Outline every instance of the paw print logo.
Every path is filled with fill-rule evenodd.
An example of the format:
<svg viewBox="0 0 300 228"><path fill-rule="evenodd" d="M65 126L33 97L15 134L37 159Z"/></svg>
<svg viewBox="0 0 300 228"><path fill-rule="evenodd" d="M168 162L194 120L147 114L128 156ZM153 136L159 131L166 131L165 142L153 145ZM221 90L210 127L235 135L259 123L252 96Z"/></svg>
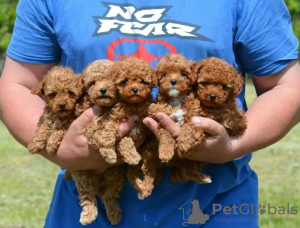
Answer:
<svg viewBox="0 0 300 228"><path fill-rule="evenodd" d="M255 211L258 212L260 214L265 214L266 213L265 206L266 205L262 205L260 203L257 207L258 210Z"/></svg>

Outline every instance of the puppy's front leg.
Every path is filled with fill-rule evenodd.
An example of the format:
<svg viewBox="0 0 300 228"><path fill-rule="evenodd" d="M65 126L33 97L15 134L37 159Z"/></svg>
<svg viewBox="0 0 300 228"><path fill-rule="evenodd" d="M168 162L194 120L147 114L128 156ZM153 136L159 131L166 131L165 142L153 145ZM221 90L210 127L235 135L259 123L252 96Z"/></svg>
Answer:
<svg viewBox="0 0 300 228"><path fill-rule="evenodd" d="M113 121L109 121L105 126L103 130L99 131L96 132L94 136L94 140L97 144L97 146L101 155L105 160L107 162L111 164L115 164L117 161L117 155L115 150L115 146L117 134L119 129L119 125Z"/></svg>
<svg viewBox="0 0 300 228"><path fill-rule="evenodd" d="M36 131L35 135L31 141L28 145L28 149L31 154L35 154L41 152L44 147L45 147L47 139L50 133L50 128L51 122L43 116L42 116L39 121L37 130Z"/></svg>
<svg viewBox="0 0 300 228"><path fill-rule="evenodd" d="M51 134L48 140L47 139L46 151L50 154L55 154L58 149L64 137L67 132L67 130L54 130Z"/></svg>
<svg viewBox="0 0 300 228"><path fill-rule="evenodd" d="M118 142L117 147L118 152L122 155L124 162L125 162L130 165L137 165L141 159L141 157L137 151L132 138L130 137L124 137Z"/></svg>
<svg viewBox="0 0 300 228"><path fill-rule="evenodd" d="M161 127L158 131L158 135L159 147L158 152L159 150L159 159L164 162L166 162L170 161L173 157L174 156L175 140L168 131L162 128Z"/></svg>
<svg viewBox="0 0 300 228"><path fill-rule="evenodd" d="M205 135L202 130L198 129L197 129L190 123L187 123L183 124L180 131L180 135L177 137L176 142L176 149L180 157L185 157L189 156L194 148L201 143L205 136Z"/></svg>

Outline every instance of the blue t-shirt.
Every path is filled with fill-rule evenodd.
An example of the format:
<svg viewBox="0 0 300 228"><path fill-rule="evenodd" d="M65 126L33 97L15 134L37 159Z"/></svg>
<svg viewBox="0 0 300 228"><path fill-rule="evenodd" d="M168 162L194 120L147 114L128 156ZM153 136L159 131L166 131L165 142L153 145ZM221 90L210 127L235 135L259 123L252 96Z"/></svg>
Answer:
<svg viewBox="0 0 300 228"><path fill-rule="evenodd" d="M214 0L195 0L183 1L179 0L125 1L112 0L108 2L97 0L82 1L40 0L23 0L19 2L13 36L7 51L8 56L20 61L39 64L60 61L62 65L72 67L76 73L80 73L87 64L97 59L106 59L115 60L120 57L133 55L144 59L154 66L165 53L182 53L187 59L198 60L211 56L222 58L237 68L241 73L259 76L271 75L285 68L292 59L298 59L298 42L293 33L288 10L282 0ZM169 179L170 169L164 169L164 180L156 186L151 196L143 200L138 200L137 193L127 181L119 200L123 215L122 222L115 227L154 227L173 228L185 226L198 227L236 227L258 227L256 207L258 203L258 186L256 174L249 166L251 154L224 164L208 164L202 172L211 175L212 184L202 185L190 182L172 184ZM63 172L59 172L52 202L45 223L46 228L84 227L78 222L81 210L74 181L63 180ZM99 198L99 215L96 221L87 227L110 227L103 204ZM192 225L188 218L197 209L203 212L204 221ZM246 109L244 90L238 97L238 106ZM199 205L195 206L196 201Z"/></svg>

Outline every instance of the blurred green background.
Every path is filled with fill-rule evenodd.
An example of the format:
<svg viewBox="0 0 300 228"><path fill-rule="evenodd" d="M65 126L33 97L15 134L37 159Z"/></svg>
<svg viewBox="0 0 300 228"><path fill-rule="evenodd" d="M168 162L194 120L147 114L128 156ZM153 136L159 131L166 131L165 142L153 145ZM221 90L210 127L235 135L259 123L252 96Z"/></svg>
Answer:
<svg viewBox="0 0 300 228"><path fill-rule="evenodd" d="M0 228L39 228L43 227L45 217L49 207L57 174L59 167L56 166L37 155L31 156L27 150L16 142L9 133L1 121L0 124ZM276 207L283 206L286 210L289 203L289 207L297 206L298 215L278 214L270 215L264 214L260 216L260 225L264 228L281 228L286 227L293 228L300 227L300 184L299 180L300 172L300 147L299 143L300 135L300 125L298 124L285 137L275 144L261 151L255 153L250 164L257 173L260 181L259 189L260 193L259 203L266 206L269 204ZM15 9L18 1L14 0L0 0L0 73L2 72L3 62L5 51L10 39L13 28L15 16ZM300 40L300 0L285 0L290 11L294 29L296 35ZM246 97L249 107L256 96L251 80L247 79L246 86Z"/></svg>

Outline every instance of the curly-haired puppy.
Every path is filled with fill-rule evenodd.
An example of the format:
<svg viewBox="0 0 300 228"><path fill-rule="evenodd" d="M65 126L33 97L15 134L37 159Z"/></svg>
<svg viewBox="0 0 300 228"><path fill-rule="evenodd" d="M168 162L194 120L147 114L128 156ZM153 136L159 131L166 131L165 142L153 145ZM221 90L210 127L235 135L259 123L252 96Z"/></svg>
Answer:
<svg viewBox="0 0 300 228"><path fill-rule="evenodd" d="M119 97L117 93L117 88L115 84L115 81L111 74L111 69L113 62L106 60L97 60L90 64L84 69L83 74L84 85L86 93L84 102L83 109L85 109L93 104L95 104L101 107L101 114L94 117L91 123L87 126L85 130L85 135L87 136L90 145L99 150L100 153L107 163L113 164L117 162L117 156L115 152L109 153L108 154L106 150L101 144L102 139L106 137L107 132L103 130L106 125L110 119L111 111L112 107L119 101Z"/></svg>
<svg viewBox="0 0 300 228"><path fill-rule="evenodd" d="M195 97L192 90L193 89L193 85L196 81L196 78L192 71L193 62L187 60L184 56L177 54L170 55L166 54L156 66L156 72L157 82L159 86L158 101L159 102L151 104L148 111L150 117L156 118L156 114L160 112L168 114L174 121L177 125L181 126L181 132L186 132L191 131L192 126L190 123L192 117L196 115L200 105L198 100ZM160 128L158 133L159 147L159 157L162 161L167 162L173 158L176 145L176 140L171 136L169 132L162 128ZM186 145L193 147L195 143L190 140L196 138L201 142L201 131L196 135L189 134L186 138L182 133L178 138L179 148L185 147L183 146Z"/></svg>
<svg viewBox="0 0 300 228"><path fill-rule="evenodd" d="M234 67L230 65L225 61L219 58L213 57L209 57L198 62L195 68L195 72L197 76L197 96L201 103L199 116L211 118L220 123L225 127L230 136L237 136L243 134L247 127L247 123L244 111L237 108L237 101L235 97L237 95L242 91L243 81L241 74L238 74Z"/></svg>
<svg viewBox="0 0 300 228"><path fill-rule="evenodd" d="M139 155L134 144L134 140L139 140L145 138L149 131L147 127L142 123L142 119L147 116L148 107L152 101L150 94L152 85L152 81L153 71L151 67L148 63L141 59L133 57L127 57L116 60L112 66L111 72L115 82L120 100L111 108L110 119L106 124L103 130L105 132L99 139L102 149L110 156L115 156L115 145L117 145L117 151L121 154L124 161L129 164L134 165L138 164L141 159L140 153ZM116 144L116 139L119 127L121 123L126 121L136 114L139 118L136 126L128 135L124 137Z"/></svg>
<svg viewBox="0 0 300 228"><path fill-rule="evenodd" d="M70 171L76 184L77 190L79 194L79 198L82 211L80 218L80 222L84 225L92 223L96 218L98 214L97 200L96 195L101 196L102 201L105 206L108 219L112 225L118 224L122 219L121 210L117 198L119 198L125 181L124 166L109 167L106 171L96 170ZM116 87L110 72L111 70L112 62L108 60L96 60L88 65L83 72L83 80L86 93L85 96L80 105L80 112L82 112L93 104L96 104L101 107L101 114L95 116L90 124L85 128L85 133L90 145L100 150L100 154L107 160L111 162L111 158L106 157L99 148L98 139L104 131L102 131L105 125L110 118L111 108L118 100Z"/></svg>
<svg viewBox="0 0 300 228"><path fill-rule="evenodd" d="M162 112L167 114L182 128L181 132L185 132L187 124L190 129L190 137L197 139L200 144L203 133L194 131L191 123L190 123L192 116L196 115L199 110L199 100L195 99L192 89L196 78L192 70L193 62L189 61L182 55L170 55L166 54L160 61L156 67L154 82L155 86L159 85L158 102L151 104L148 110L150 116L155 119L157 113ZM170 166L175 166L174 170L170 178L172 182L183 181L194 181L200 183L210 183L210 177L206 175L199 173L199 167L196 161L179 158L174 152L176 146L176 140L171 136L169 132L160 127L158 135L159 144L152 139L149 146L145 146L142 151L142 161L140 165L135 167L130 167L128 175L131 185L138 190L138 197L141 199L151 195L154 186L161 178L161 169L163 165L161 161L165 162ZM187 135L185 144L192 142ZM158 155L156 152L158 149Z"/></svg>
<svg viewBox="0 0 300 228"><path fill-rule="evenodd" d="M81 96L83 92L82 78L80 76L76 76L71 68L59 66L58 67L54 67L49 71L41 82L36 87L32 89L32 93L39 95L44 99L45 103L44 111L39 121L35 135L27 147L32 154L39 153L46 145L46 151L51 154L54 154L57 150L70 125L76 118L75 111L77 102Z"/></svg>

